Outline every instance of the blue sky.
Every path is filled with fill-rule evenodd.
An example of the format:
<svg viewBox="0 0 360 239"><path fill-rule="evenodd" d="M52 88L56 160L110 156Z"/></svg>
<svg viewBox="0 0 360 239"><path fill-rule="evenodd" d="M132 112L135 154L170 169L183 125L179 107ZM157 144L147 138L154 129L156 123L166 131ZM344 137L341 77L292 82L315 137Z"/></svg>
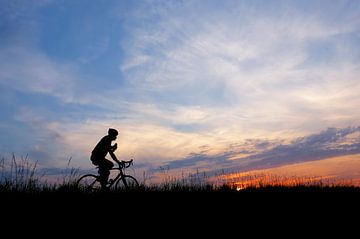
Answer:
<svg viewBox="0 0 360 239"><path fill-rule="evenodd" d="M122 159L134 158L142 170L154 171L164 165L180 170L196 169L211 170L227 167L239 168L253 158L262 159L257 163L251 163L255 168L273 166L269 160L262 164L265 154L272 154L286 144L289 148L280 164L287 164L294 154L298 154L298 139L305 138L332 139L327 135L348 132L336 143L353 145L335 156L359 152L360 79L360 2L356 0L316 1L271 1L259 0L249 1L213 0L163 1L159 0L127 1L96 0L92 1L48 0L0 0L0 152L3 158L12 154L27 155L45 168L61 168L65 166L70 158L76 167L92 168L88 156L96 143L111 126L119 130L117 156ZM320 152L298 158L298 162L319 159L319 154L329 156L330 149L324 146Z"/></svg>

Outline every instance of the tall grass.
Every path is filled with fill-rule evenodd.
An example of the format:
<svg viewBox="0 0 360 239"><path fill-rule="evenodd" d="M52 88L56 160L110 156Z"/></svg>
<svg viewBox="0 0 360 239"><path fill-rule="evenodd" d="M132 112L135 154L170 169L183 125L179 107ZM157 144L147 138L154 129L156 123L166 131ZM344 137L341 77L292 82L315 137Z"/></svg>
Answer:
<svg viewBox="0 0 360 239"><path fill-rule="evenodd" d="M36 174L37 162L33 163L29 162L28 156L17 158L13 154L9 164L6 164L5 158L2 158L0 162L1 173L1 177L0 190L2 191L6 190L7 191L33 191L37 189L40 185L40 180L42 175Z"/></svg>
<svg viewBox="0 0 360 239"><path fill-rule="evenodd" d="M198 172L191 174L182 173L180 177L175 177L164 170L162 182L156 183L147 183L144 174L144 179L140 186L134 191L141 192L242 192L265 191L283 191L296 190L301 191L308 190L317 191L345 189L360 192L360 187L355 187L351 180L334 180L333 178L317 177L299 177L291 176L291 177L267 174L229 173L223 173L222 175L210 176L203 172ZM3 157L0 161L0 193L7 192L20 192L31 193L54 192L82 192L76 185L76 180L80 177L79 170L70 166L71 158L68 160L67 167L63 170L62 180L55 184L49 184L44 177L46 173L40 174L37 170L38 162L31 162L27 156L18 158L13 155L8 163Z"/></svg>
<svg viewBox="0 0 360 239"><path fill-rule="evenodd" d="M148 191L163 191L161 192L168 191L174 192L183 191L212 191L216 190L216 185L215 185L208 181L208 177L205 172L187 173L182 172L180 176L175 176L167 172L167 170L162 170L162 181L157 183L147 184L145 188Z"/></svg>
<svg viewBox="0 0 360 239"><path fill-rule="evenodd" d="M300 176L293 176L279 175L267 173L233 173L231 174L226 174L219 176L219 180L226 184L230 185L238 191L256 190L260 191L260 190L272 188L277 190L282 189L284 190L289 189L316 189L321 190L326 188L327 190L333 188L346 188L360 190L350 179L340 179L330 176L306 176L308 177Z"/></svg>
<svg viewBox="0 0 360 239"><path fill-rule="evenodd" d="M69 188L74 187L76 180L78 176L78 170L74 168L70 168L70 164L71 158L70 158L66 167L62 174L62 178L61 182L57 183L49 183L46 178L46 172L40 173L38 169L38 161L33 162L26 156L17 157L13 154L10 160L3 158L0 161L0 192L21 192L30 193L49 192L62 190L65 188Z"/></svg>
<svg viewBox="0 0 360 239"><path fill-rule="evenodd" d="M72 158L70 157L67 163L67 165L65 169L62 173L63 177L62 176L62 181L57 185L57 189L60 190L64 191L69 190L73 191L76 190L76 182L79 177L80 177L80 173L78 168L75 168L70 166Z"/></svg>

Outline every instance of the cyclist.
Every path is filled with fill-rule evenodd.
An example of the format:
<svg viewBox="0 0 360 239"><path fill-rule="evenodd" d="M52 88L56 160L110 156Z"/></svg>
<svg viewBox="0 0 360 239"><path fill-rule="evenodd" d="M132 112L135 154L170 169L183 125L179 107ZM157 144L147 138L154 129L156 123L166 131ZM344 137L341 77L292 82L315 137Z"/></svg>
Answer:
<svg viewBox="0 0 360 239"><path fill-rule="evenodd" d="M114 165L114 163L104 157L109 153L111 157L115 162L119 162L114 153L114 152L117 148L117 142L113 145L111 145L112 141L113 141L117 139L118 132L116 129L110 128L108 130L108 135L104 136L97 144L93 150L90 158L93 164L99 167L98 174L99 172L100 177L100 181L102 189L105 190L107 189L106 185L110 174L110 169L112 169Z"/></svg>

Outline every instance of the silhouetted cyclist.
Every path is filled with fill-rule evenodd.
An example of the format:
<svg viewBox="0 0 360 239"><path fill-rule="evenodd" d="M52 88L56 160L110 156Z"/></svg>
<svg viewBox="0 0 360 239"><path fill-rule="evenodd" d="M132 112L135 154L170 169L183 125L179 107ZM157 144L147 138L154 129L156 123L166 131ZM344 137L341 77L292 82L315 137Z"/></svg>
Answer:
<svg viewBox="0 0 360 239"><path fill-rule="evenodd" d="M98 173L99 173L101 179L100 180L101 185L102 189L106 190L106 186L110 173L110 169L115 165L111 161L105 158L107 154L108 153L109 153L113 160L117 162L119 162L118 161L114 153L114 152L117 148L117 142L113 145L111 145L112 141L116 140L118 133L118 131L114 129L110 128L108 130L108 135L104 136L97 144L93 150L90 158L93 164L99 167Z"/></svg>

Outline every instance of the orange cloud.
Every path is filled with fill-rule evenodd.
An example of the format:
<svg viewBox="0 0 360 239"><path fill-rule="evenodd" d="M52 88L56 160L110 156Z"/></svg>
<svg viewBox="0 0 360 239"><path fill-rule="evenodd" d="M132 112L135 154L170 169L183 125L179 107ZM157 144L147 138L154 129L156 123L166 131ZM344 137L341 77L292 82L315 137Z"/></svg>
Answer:
<svg viewBox="0 0 360 239"><path fill-rule="evenodd" d="M259 186L260 184L279 185L299 185L297 184L305 185L321 183L327 185L351 185L360 186L360 154L353 154L344 156L328 158L327 159L289 165L262 170L254 170L245 172L228 174L220 177L220 180L224 180L227 182L237 185L239 189L246 187L250 185L255 186Z"/></svg>

